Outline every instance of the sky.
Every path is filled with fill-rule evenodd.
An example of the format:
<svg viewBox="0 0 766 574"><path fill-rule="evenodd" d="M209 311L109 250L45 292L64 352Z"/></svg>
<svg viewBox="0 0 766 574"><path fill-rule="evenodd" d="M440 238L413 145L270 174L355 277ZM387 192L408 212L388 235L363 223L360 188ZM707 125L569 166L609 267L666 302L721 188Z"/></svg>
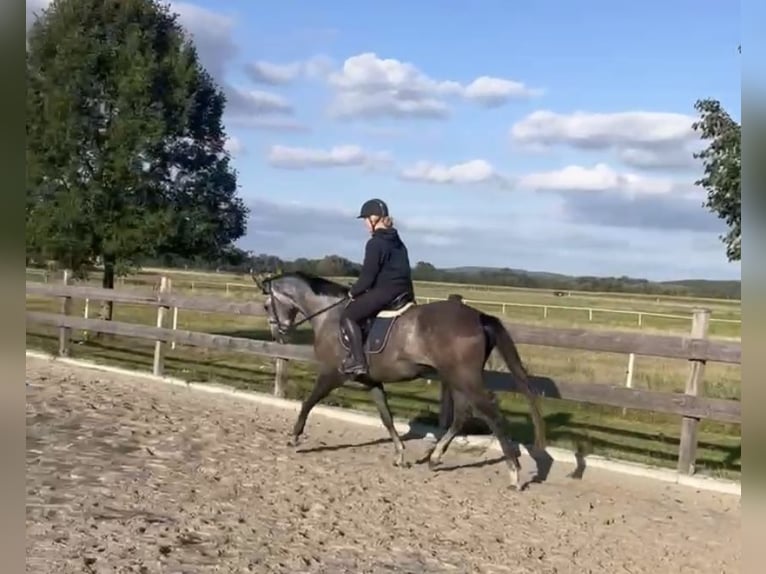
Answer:
<svg viewBox="0 0 766 574"><path fill-rule="evenodd" d="M685 278L740 279L741 264L727 262L720 235L726 231L723 222L704 208L705 190L693 184L703 169L692 153L704 146L692 128L697 98L718 98L733 117L740 121L740 4L683 0L633 3L596 0L585 2L484 0L472 3L418 2L355 3L330 0L319 2L257 2L250 0L170 2L197 45L201 61L225 91L228 101L224 119L242 196L251 209L246 236L237 243L243 248L286 258L317 257L335 253L360 262L367 235L356 215L363 201L374 196L386 200L413 262L428 261L439 267L478 265L586 275L626 275L657 280ZM27 0L27 23L33 10L47 0Z"/></svg>

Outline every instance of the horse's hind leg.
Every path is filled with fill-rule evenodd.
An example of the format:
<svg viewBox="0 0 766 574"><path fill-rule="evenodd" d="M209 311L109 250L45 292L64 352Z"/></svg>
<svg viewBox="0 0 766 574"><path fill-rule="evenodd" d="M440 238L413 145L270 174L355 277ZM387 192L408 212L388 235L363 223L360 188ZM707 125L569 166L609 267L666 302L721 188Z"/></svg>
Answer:
<svg viewBox="0 0 766 574"><path fill-rule="evenodd" d="M503 452L505 460L508 466L512 489L519 489L519 471L521 467L519 460L520 452L519 448L511 442L511 437L508 429L509 423L502 414L493 395L482 384L472 385L466 391L471 402L480 416L486 421L499 443Z"/></svg>
<svg viewBox="0 0 766 574"><path fill-rule="evenodd" d="M308 415L315 405L327 396L333 390L343 384L344 379L342 375L333 369L328 371L320 372L309 395L303 402L297 419L294 425L292 436L289 444L296 447L304 430Z"/></svg>
<svg viewBox="0 0 766 574"><path fill-rule="evenodd" d="M404 455L405 447L395 428L392 415L387 401L387 397L382 385L376 384L370 387L370 394L378 409L382 421L389 433L394 444L396 455L394 461L394 466L408 467L404 460Z"/></svg>
<svg viewBox="0 0 766 574"><path fill-rule="evenodd" d="M470 413L470 405L465 398L460 392L452 391L453 401L453 419L448 429L426 456L428 460L429 466L432 470L437 467L450 444L455 437L461 430L468 418Z"/></svg>

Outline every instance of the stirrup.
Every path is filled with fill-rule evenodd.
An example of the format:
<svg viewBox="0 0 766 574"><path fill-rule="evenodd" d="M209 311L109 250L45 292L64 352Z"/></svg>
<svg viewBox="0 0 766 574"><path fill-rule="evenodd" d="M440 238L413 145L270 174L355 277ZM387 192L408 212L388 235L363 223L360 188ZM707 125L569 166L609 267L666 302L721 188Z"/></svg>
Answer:
<svg viewBox="0 0 766 574"><path fill-rule="evenodd" d="M367 374L368 370L367 366L364 361L357 361L353 355L344 358L341 364L341 371L343 374L354 375L358 375Z"/></svg>

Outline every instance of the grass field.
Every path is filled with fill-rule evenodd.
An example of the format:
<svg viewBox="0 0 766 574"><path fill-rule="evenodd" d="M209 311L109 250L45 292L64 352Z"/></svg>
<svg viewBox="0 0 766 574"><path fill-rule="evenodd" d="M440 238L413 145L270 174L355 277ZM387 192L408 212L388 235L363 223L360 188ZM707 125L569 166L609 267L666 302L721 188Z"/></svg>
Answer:
<svg viewBox="0 0 766 574"><path fill-rule="evenodd" d="M589 405L545 398L544 405L550 443L568 448L584 444L592 453L674 467L681 422L677 417ZM711 309L713 318L740 319L739 302L653 298L606 294L574 293L568 297L557 297L551 292L458 285L417 284L418 297L442 297L458 291L466 299L638 311L685 315L701 305ZM238 387L270 392L273 384L274 362L242 354L218 352L180 346L168 352L166 362L168 374L196 381L219 381ZM522 356L531 372L564 381L625 384L626 355L519 345ZM738 478L741 471L741 426L706 422L701 424L697 469L708 474ZM150 370L154 343L104 335L83 340L83 333L74 332L72 356L137 369ZM507 320L545 325L638 330L634 316L594 312L591 322L587 312L551 309L544 320L541 309L507 307ZM179 328L269 340L264 319L179 310ZM686 361L638 356L635 361L633 386L665 391L683 391L688 369ZM258 297L254 288L230 286L227 296L225 283L253 283L247 277L189 272L162 271L172 279L174 291L192 291L199 294L245 299ZM438 384L421 381L389 387L392 408L397 416L433 420L438 409ZM708 364L703 392L706 396L740 399L740 368L736 365ZM501 393L501 404L511 418L517 439L532 438L525 403L514 395ZM303 398L314 378L310 364L290 363L287 392L290 398ZM115 304L115 320L154 325L157 312L145 306ZM54 352L57 346L56 330L36 326L27 331L27 346ZM324 402L375 411L363 392L342 388ZM641 331L688 333L689 321L645 317ZM157 281L158 271L146 270L137 276L126 278L125 286L148 286ZM58 312L58 300L27 297L27 309ZM739 337L739 324L712 323L712 336ZM294 342L308 344L312 333L302 328ZM73 312L82 315L84 302L76 299ZM39 274L28 271L27 280L43 280ZM486 305L486 310L500 315L499 306Z"/></svg>

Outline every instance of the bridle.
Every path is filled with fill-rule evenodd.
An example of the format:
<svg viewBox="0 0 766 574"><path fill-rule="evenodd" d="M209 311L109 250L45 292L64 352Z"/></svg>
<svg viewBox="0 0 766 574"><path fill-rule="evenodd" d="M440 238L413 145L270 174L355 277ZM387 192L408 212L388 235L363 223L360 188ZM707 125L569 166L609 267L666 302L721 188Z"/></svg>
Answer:
<svg viewBox="0 0 766 574"><path fill-rule="evenodd" d="M281 321L277 307L274 303L275 296L271 288L271 282L279 278L279 276L270 277L262 281L258 280L253 274L253 278L260 287L264 293L268 295L267 301L264 305L267 311L267 320L270 327L277 331L278 334L283 337L299 326L349 300L348 295L337 301L310 314L305 316L299 321L285 324ZM291 300L291 304L297 309L300 308Z"/></svg>
<svg viewBox="0 0 766 574"><path fill-rule="evenodd" d="M286 336L290 330L290 325L284 326L280 320L277 308L274 304L274 295L270 292L265 305L267 312L267 320L270 327L278 332L282 336Z"/></svg>

